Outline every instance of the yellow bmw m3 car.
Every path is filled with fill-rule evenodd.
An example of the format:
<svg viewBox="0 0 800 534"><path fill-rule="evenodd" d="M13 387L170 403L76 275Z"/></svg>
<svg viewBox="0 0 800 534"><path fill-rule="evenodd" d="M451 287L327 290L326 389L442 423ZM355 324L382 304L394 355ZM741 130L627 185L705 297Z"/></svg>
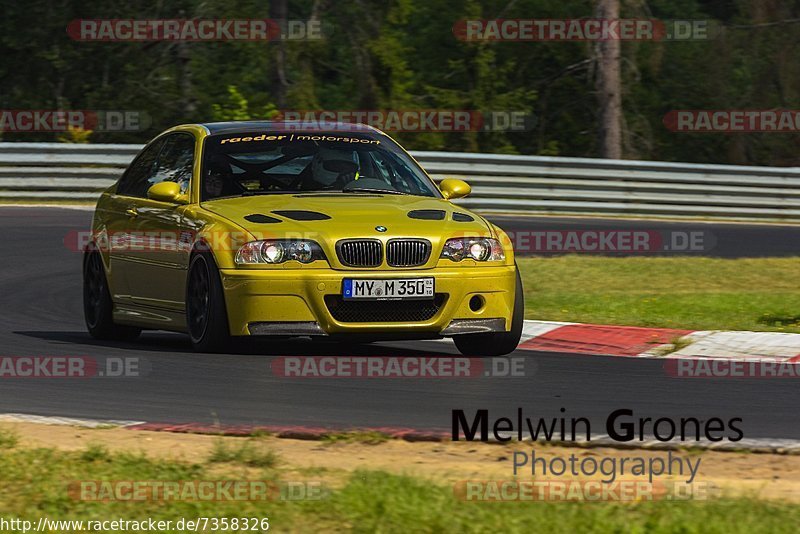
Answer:
<svg viewBox="0 0 800 534"><path fill-rule="evenodd" d="M228 349L233 336L323 336L333 340L360 342L452 338L462 354L486 356L508 354L517 347L523 326L524 304L522 285L507 234L482 217L450 202L471 192L464 181L447 178L437 185L414 159L386 134L366 125L336 124L325 130L284 122L249 121L182 125L163 132L144 147L117 182L103 193L97 204L83 263L85 321L90 335L103 339L132 339L145 329L186 332L197 351L218 352Z"/></svg>

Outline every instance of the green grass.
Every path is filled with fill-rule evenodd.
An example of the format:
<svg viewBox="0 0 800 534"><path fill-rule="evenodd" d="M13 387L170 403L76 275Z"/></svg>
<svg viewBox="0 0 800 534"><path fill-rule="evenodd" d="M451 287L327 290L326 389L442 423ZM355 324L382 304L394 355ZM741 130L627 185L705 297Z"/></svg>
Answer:
<svg viewBox="0 0 800 534"><path fill-rule="evenodd" d="M374 431L353 431L355 432L333 433L324 435L322 439L323 443L333 444L334 443L358 443L370 445L376 445L387 441L391 438L386 434Z"/></svg>
<svg viewBox="0 0 800 534"><path fill-rule="evenodd" d="M251 467L271 468L276 466L278 462L278 455L273 451L266 448L255 439L250 439L237 444L236 446L230 445L224 440L220 439L215 442L211 455L209 457L209 462L214 463L239 463Z"/></svg>
<svg viewBox="0 0 800 534"><path fill-rule="evenodd" d="M755 501L733 500L683 502L658 502L631 504L591 503L488 503L464 502L454 498L452 489L433 485L420 480L377 472L361 472L354 475L347 487L333 496L329 505L349 519L357 532L394 532L413 525L413 531L432 532L485 532L491 530L504 532L659 533L789 532L793 532L800 513L797 507L787 504L771 504Z"/></svg>
<svg viewBox="0 0 800 534"><path fill-rule="evenodd" d="M117 501L101 502L75 500L67 492L70 482L84 480L107 481L133 481L230 480L243 478L241 469L233 465L230 472L221 475L219 471L226 464L215 464L211 475L209 465L150 459L142 454L110 453L98 446L82 452L58 452L50 449L0 450L0 516L6 518L18 517L35 521L42 515L57 519L153 519L176 520L182 517L269 517L271 531L283 532L334 531L366 532L484 532L490 529L503 532L676 533L719 533L794 532L800 521L800 506L741 499L686 502L661 502L626 504L598 503L480 503L459 501L454 495L452 488L413 478L370 471L354 472L340 489L331 490L324 499L306 501L130 502ZM251 480L290 480L274 470L248 475ZM313 481L313 472L305 477Z"/></svg>
<svg viewBox="0 0 800 534"><path fill-rule="evenodd" d="M0 449L10 449L16 447L19 441L17 434L10 430L0 429Z"/></svg>
<svg viewBox="0 0 800 534"><path fill-rule="evenodd" d="M684 257L676 258L618 258L579 256L574 255L550 258L517 258L525 286L527 319L704 330L710 329L800 332L800 258L724 259Z"/></svg>
<svg viewBox="0 0 800 534"><path fill-rule="evenodd" d="M89 444L85 450L80 454L80 459L88 463L110 460L110 454L108 450L105 446L98 444Z"/></svg>

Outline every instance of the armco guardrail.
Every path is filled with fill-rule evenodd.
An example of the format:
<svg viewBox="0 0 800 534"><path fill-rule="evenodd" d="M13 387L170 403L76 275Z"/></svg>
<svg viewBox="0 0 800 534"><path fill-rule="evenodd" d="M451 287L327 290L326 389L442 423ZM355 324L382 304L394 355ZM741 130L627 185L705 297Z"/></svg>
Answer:
<svg viewBox="0 0 800 534"><path fill-rule="evenodd" d="M777 219L800 222L800 168L755 167L596 159L437 152L414 152L414 156L435 178L460 177L473 185L473 194L458 203L481 210L517 213L559 213L655 216L685 216L719 218ZM0 199L94 199L102 189L113 183L141 147L137 145L85 145L42 143L0 143Z"/></svg>

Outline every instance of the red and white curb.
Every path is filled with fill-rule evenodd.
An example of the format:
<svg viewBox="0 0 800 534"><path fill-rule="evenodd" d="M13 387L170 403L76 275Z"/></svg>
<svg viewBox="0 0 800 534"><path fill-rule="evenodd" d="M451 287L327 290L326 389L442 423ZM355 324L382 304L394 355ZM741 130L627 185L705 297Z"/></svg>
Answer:
<svg viewBox="0 0 800 534"><path fill-rule="evenodd" d="M93 429L111 427L129 427L145 423L138 421L112 420L108 420L77 418L52 416L45 416L30 414L8 413L0 414L0 423L29 423L89 428Z"/></svg>
<svg viewBox="0 0 800 534"><path fill-rule="evenodd" d="M229 425L193 423L153 423L117 420L101 420L9 413L0 415L0 423L30 423L50 425L63 425L76 427L98 429L116 427L131 430L241 437L251 436L265 433L277 438L305 440L321 440L332 435L355 432L368 432L380 434L390 438L413 442L441 442L450 440L451 436L447 431L425 430L415 430L407 428L383 427L344 429L336 429L317 427L276 425ZM714 442L704 440L693 442L689 448L732 452L743 451L778 454L800 454L800 440L760 438L746 438L736 443ZM621 443L605 435L592 435L592 440L556 441L547 442L540 439L537 443L548 443L559 446L588 448L595 447L660 450L685 450L688 444L681 442L663 442L655 439L632 443ZM523 440L530 440L530 435L523 432ZM507 444L491 438L490 443Z"/></svg>
<svg viewBox="0 0 800 534"><path fill-rule="evenodd" d="M319 440L331 435L356 432L372 432L392 438L408 441L442 441L450 436L446 431L429 431L395 427L345 428L340 429L297 425L236 425L206 424L193 422L187 423L171 423L77 418L15 413L0 413L0 423L27 423L78 427L95 429L112 428L122 428L134 430L229 436L249 436L265 433L279 438L305 440Z"/></svg>
<svg viewBox="0 0 800 534"><path fill-rule="evenodd" d="M800 334L772 332L726 331L699 331L672 329L539 321L526 320L519 350L610 356L670 359L718 359L738 361L743 360L760 360L787 363L800 363Z"/></svg>

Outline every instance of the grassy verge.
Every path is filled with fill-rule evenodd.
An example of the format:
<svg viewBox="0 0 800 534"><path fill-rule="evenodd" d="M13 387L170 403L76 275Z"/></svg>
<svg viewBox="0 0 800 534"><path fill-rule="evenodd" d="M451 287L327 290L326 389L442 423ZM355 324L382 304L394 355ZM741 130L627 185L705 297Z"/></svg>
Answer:
<svg viewBox="0 0 800 534"><path fill-rule="evenodd" d="M672 328L776 331L800 333L800 258L737 259L689 258L617 258L578 256L563 256L551 258L519 258L518 263L522 273L526 292L526 318L530 319Z"/></svg>
<svg viewBox="0 0 800 534"><path fill-rule="evenodd" d="M311 500L257 502L243 501L212 502L110 501L103 502L79 500L68 494L69 483L82 480L114 481L267 480L289 482L318 480L326 475L326 470L304 469L301 475L272 455L270 462L251 462L254 453L221 455L217 447L205 461L192 462L150 458L143 454L111 452L103 446L93 445L81 451L63 451L47 448L21 448L13 437L7 435L0 449L0 517L27 519L36 522L40 516L63 520L153 519L175 521L181 518L212 517L268 517L271 531L285 532L329 531L372 532L483 532L489 528L512 532L532 531L613 533L618 532L690 533L765 532L793 532L800 519L800 507L788 503L735 499L688 502L612 503L479 503L459 501L450 487L425 480L378 471L360 471L345 473L340 483L334 481L324 498ZM264 454L263 444L244 441L242 447Z"/></svg>

